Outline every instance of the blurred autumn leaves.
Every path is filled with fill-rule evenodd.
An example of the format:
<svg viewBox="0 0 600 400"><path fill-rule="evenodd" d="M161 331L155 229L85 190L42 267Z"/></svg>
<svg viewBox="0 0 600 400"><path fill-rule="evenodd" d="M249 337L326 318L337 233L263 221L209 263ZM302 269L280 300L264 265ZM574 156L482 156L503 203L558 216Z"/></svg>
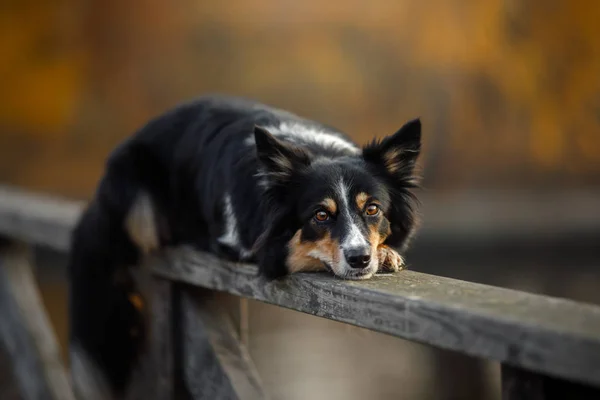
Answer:
<svg viewBox="0 0 600 400"><path fill-rule="evenodd" d="M425 131L424 162L427 187L449 189L492 187L534 187L556 189L600 184L600 3L579 1L488 0L484 2L457 0L359 2L355 0L309 1L299 2L267 0L215 2L186 0L178 2L133 1L13 0L0 4L0 88L0 180L39 189L84 197L91 195L108 150L152 116L181 101L205 92L225 92L254 97L343 128L360 141L391 133L410 117L421 116Z"/></svg>

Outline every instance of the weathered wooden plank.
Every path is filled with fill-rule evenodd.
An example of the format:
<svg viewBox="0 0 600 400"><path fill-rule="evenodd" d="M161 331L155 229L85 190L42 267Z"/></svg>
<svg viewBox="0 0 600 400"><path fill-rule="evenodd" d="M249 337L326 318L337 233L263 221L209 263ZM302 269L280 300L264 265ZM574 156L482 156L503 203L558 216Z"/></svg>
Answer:
<svg viewBox="0 0 600 400"><path fill-rule="evenodd" d="M211 292L194 288L189 288L182 293L182 319L184 375L188 389L194 399L242 399L255 400L267 398L257 372L245 347L240 342L236 330L227 314L219 295Z"/></svg>
<svg viewBox="0 0 600 400"><path fill-rule="evenodd" d="M45 245L58 250L65 251L70 247L70 234L84 206L84 202L71 201L51 196L31 193L13 188L0 186L0 234L35 244Z"/></svg>
<svg viewBox="0 0 600 400"><path fill-rule="evenodd" d="M225 262L209 254L197 253L187 247L167 252L164 256L167 260L156 263L155 271L162 276L190 284L254 299L416 341L474 356L491 359L554 376L600 385L600 308L586 304L408 271L359 282L344 281L326 274L297 274L278 281L266 282L257 276L256 266Z"/></svg>
<svg viewBox="0 0 600 400"><path fill-rule="evenodd" d="M574 400L587 400L600 398L600 388L588 386L550 377L533 372L510 366L503 364L501 369L502 389L502 400L561 400L565 399Z"/></svg>
<svg viewBox="0 0 600 400"><path fill-rule="evenodd" d="M59 346L47 315L31 269L29 251L23 246L13 246L2 250L0 254L0 330L0 342L5 348L9 356L24 399L47 399L66 400L75 399L60 356Z"/></svg>

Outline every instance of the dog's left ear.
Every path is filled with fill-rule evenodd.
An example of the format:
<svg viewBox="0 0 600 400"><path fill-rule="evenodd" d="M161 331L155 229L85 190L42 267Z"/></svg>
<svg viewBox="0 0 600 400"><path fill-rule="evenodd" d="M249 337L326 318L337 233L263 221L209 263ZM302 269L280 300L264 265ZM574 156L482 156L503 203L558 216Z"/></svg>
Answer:
<svg viewBox="0 0 600 400"><path fill-rule="evenodd" d="M416 183L417 178L414 174L415 164L421 150L421 123L419 118L409 121L404 125L394 134L386 137L380 141L375 140L363 148L363 157L366 162L371 164L387 175L392 177L396 181L403 182L410 186Z"/></svg>
<svg viewBox="0 0 600 400"><path fill-rule="evenodd" d="M277 184L285 184L290 180L294 172L310 164L310 159L309 155L304 149L279 140L264 128L255 125L254 132L257 154L259 160L265 170L265 174L272 183Z"/></svg>

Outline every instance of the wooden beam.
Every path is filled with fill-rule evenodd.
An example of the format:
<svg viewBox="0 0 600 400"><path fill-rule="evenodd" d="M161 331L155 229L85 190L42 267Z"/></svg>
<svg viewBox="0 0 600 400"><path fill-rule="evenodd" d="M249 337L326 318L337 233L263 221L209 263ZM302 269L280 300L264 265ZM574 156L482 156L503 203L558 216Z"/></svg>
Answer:
<svg viewBox="0 0 600 400"><path fill-rule="evenodd" d="M45 310L31 267L29 254L25 246L13 246L3 250L0 255L0 342L10 357L14 373L19 384L23 399L45 399L68 400L75 399L60 355L58 343Z"/></svg>
<svg viewBox="0 0 600 400"><path fill-rule="evenodd" d="M188 288L182 292L181 306L182 318L182 345L184 373L187 388L193 399L229 399L256 400L268 398L262 387L259 376L246 348L240 341L239 337L223 303L220 295L196 288Z"/></svg>
<svg viewBox="0 0 600 400"><path fill-rule="evenodd" d="M59 251L67 251L70 246L70 234L84 207L84 203L39 194L35 194L9 187L0 186L0 234L34 244L48 246Z"/></svg>
<svg viewBox="0 0 600 400"><path fill-rule="evenodd" d="M210 254L198 253L186 247L164 253L163 259L157 259L154 269L156 273L166 278L210 289L218 290L315 315L478 357L495 360L549 375L600 386L600 307L571 301L408 271L386 276L379 276L367 281L343 281L328 274L312 273L296 274L277 281L267 282L257 276L256 266L226 262Z"/></svg>

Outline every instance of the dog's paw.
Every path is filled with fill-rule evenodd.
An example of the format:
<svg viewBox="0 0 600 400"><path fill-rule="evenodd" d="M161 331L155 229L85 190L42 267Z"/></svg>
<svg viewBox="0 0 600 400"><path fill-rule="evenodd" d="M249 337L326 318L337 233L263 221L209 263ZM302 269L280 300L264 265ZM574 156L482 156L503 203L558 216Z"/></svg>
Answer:
<svg viewBox="0 0 600 400"><path fill-rule="evenodd" d="M379 268L378 272L397 272L404 269L404 261L401 255L391 248L385 245L380 245L378 249Z"/></svg>

